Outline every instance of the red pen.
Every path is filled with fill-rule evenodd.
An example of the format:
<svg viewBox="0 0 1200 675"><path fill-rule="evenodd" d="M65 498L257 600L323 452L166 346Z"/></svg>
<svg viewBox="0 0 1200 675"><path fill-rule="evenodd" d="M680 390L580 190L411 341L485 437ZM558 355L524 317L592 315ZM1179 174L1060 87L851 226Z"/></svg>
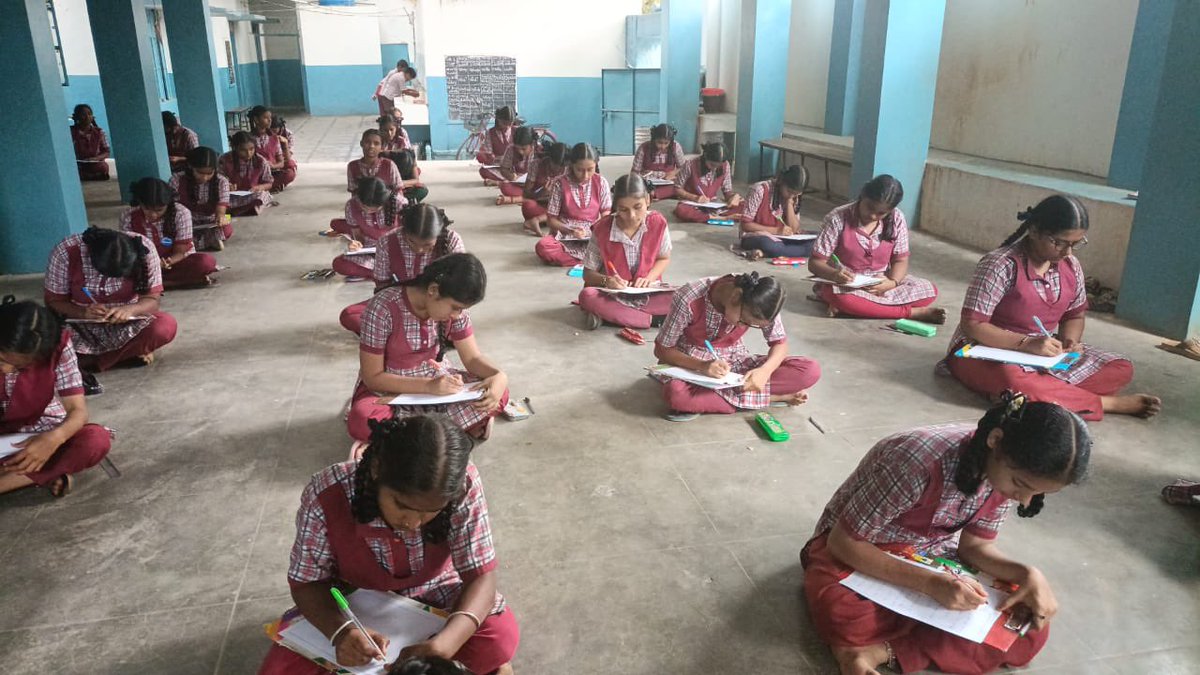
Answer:
<svg viewBox="0 0 1200 675"><path fill-rule="evenodd" d="M614 266L611 261L605 261L606 266L612 276L617 276L617 272Z"/></svg>

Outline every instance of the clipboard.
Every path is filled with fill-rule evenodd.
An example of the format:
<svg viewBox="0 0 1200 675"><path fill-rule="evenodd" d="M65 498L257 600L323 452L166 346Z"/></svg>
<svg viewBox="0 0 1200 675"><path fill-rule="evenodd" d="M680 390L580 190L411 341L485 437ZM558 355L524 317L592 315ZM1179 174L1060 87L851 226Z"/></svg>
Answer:
<svg viewBox="0 0 1200 675"><path fill-rule="evenodd" d="M1064 372L1068 370L1080 360L1081 354L1077 352L1068 352L1054 357L1032 355L1017 351L968 344L954 352L954 356L962 358L971 358L1031 367L1051 371Z"/></svg>

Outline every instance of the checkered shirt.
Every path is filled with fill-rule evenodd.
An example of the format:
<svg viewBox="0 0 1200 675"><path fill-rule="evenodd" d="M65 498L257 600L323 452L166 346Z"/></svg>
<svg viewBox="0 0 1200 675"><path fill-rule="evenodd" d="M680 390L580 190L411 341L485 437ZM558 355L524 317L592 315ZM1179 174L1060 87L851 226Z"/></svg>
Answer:
<svg viewBox="0 0 1200 675"><path fill-rule="evenodd" d="M418 254L408 245L401 228L396 228L379 239L376 245L374 276L375 281L380 284L398 283L415 278L435 259L433 252ZM465 252L465 246L462 239L456 231L450 229L447 233L448 254ZM393 261L391 257L391 240L397 240L401 251L401 259Z"/></svg>
<svg viewBox="0 0 1200 675"><path fill-rule="evenodd" d="M704 323L706 339L713 341L738 327L727 322L708 297L709 288L721 277L712 277L690 282L677 289L672 298L671 308L656 339L657 343L664 347L678 349L689 356L707 361L713 357L703 343L696 345L686 341L684 330L700 321ZM743 340L739 340L732 345L715 347L718 357L729 363L732 371L743 374L764 364L767 357L750 353ZM744 409L764 408L770 404L770 387L769 383L763 392L746 392L739 387L714 391L736 407ZM769 346L786 342L787 338L781 316L777 315L771 323L762 329L762 333ZM695 316L693 310L696 300L703 300L703 316Z"/></svg>
<svg viewBox="0 0 1200 675"><path fill-rule="evenodd" d="M499 166L502 171L506 170L515 173L518 177L527 173L534 157L534 153L532 151L524 157L519 157L517 147L515 144L509 146L502 155L499 162Z"/></svg>
<svg viewBox="0 0 1200 675"><path fill-rule="evenodd" d="M724 196L733 193L732 177L729 162L724 162L722 166L722 176L718 177L716 171L708 171L702 167L704 160L702 155L690 161L683 163L676 175L675 186L687 190L688 180L695 174L699 173L697 183L706 189L716 180L721 180L721 192Z"/></svg>
<svg viewBox="0 0 1200 675"><path fill-rule="evenodd" d="M851 537L874 544L906 544L937 555L956 549L960 530L985 539L995 539L1013 503L1008 501L988 512L980 511L994 490L985 478L974 495L964 495L953 482L961 455L975 431L975 424L946 424L915 429L890 436L879 441L862 459L855 470L836 492L824 510L813 536L825 535L838 523ZM896 522L915 507L932 480L931 473L934 466L940 466L942 481L939 504L933 516L932 526L946 533L930 539L925 533L913 532Z"/></svg>
<svg viewBox="0 0 1200 675"><path fill-rule="evenodd" d="M443 609L453 608L465 582L496 569L497 563L491 533L486 500L478 470L470 463L465 476L466 492L453 509L448 543L453 564L429 582L403 591L403 595ZM333 465L314 475L302 494L296 517L296 536L291 552L288 579L295 583L313 583L337 578L338 566L328 535L329 524L318 497L329 488L339 489L347 501L354 492L354 476L358 462L345 462ZM392 530L382 518L375 518L368 526L391 531L395 539L401 540L408 555L408 567L414 575L425 568L425 543L421 533ZM366 544L381 567L394 574L398 566L392 558L392 541L382 538L366 539ZM504 598L497 594L491 613L500 613L505 607ZM354 526L348 523L336 523L340 527Z"/></svg>
<svg viewBox="0 0 1200 675"><path fill-rule="evenodd" d="M219 191L216 205L228 207L230 200L229 196L230 188L229 180L223 175L215 174L212 180L195 186L196 196L194 201L188 186L189 182L182 171L172 175L170 182L171 187L176 191L177 199L191 212L193 224L212 225L215 221L215 208L209 207L208 203L210 186L215 182Z"/></svg>
<svg viewBox="0 0 1200 675"><path fill-rule="evenodd" d="M84 393L81 374L78 366L77 355L69 339L64 347L55 371L55 384L56 396L35 423L20 428L18 433L40 433L54 429L61 425L66 418L67 414L60 397L80 395ZM8 411L13 391L20 376L19 372L3 375L4 396L0 400L0 419L4 418Z"/></svg>
<svg viewBox="0 0 1200 675"><path fill-rule="evenodd" d="M172 246L166 248L171 248L175 245L188 244L190 250L193 237L191 212L181 204L175 203L175 235ZM121 232L132 233L132 220L136 207L132 207L123 211L119 216L119 228ZM163 221L161 220L152 222L147 220L146 225L155 239L161 242L164 236Z"/></svg>
<svg viewBox="0 0 1200 675"><path fill-rule="evenodd" d="M386 157L378 157L374 166L367 165L364 159L353 160L347 164L347 182L348 190L352 192L356 191L359 180L366 177L377 177L392 191L397 190L402 182L402 178L399 171L394 162Z"/></svg>
<svg viewBox="0 0 1200 675"><path fill-rule="evenodd" d="M658 152L653 141L647 141L638 147L634 157L631 173L639 174L646 178L666 179L666 172L660 170L648 171L643 168L648 164L659 165L671 164L678 169L687 162L681 145L677 142L673 142L672 146L668 151Z"/></svg>

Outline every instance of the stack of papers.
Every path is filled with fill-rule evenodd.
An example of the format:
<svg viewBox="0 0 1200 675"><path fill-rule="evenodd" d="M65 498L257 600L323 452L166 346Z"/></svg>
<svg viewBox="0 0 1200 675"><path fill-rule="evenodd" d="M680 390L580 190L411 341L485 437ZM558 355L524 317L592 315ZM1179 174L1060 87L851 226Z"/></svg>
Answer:
<svg viewBox="0 0 1200 675"><path fill-rule="evenodd" d="M674 181L669 179L655 178L647 178L646 180L651 186L656 187L669 186L674 185Z"/></svg>
<svg viewBox="0 0 1200 675"><path fill-rule="evenodd" d="M817 238L818 234L813 234L799 233L801 234L785 235L776 235L780 240L789 241L801 241L799 242L814 240Z"/></svg>
<svg viewBox="0 0 1200 675"><path fill-rule="evenodd" d="M856 274L853 280L847 283L840 284L826 279L814 276L807 277L807 280L814 283L823 284L834 285L846 288L862 288L880 284L884 278L861 274Z"/></svg>
<svg viewBox="0 0 1200 675"><path fill-rule="evenodd" d="M711 201L702 203L694 201L683 200L679 203L692 206L703 209L707 209L718 210L726 208L727 205L723 202Z"/></svg>
<svg viewBox="0 0 1200 675"><path fill-rule="evenodd" d="M255 192L251 190L247 190L243 191L239 190L237 191L229 191L229 196L245 197L252 196Z"/></svg>
<svg viewBox="0 0 1200 675"><path fill-rule="evenodd" d="M398 406L424 406L441 405L460 402L474 401L482 397L484 392L480 389L464 389L453 394L441 395L419 394L401 394L389 401L389 405Z"/></svg>
<svg viewBox="0 0 1200 675"><path fill-rule="evenodd" d="M376 253L376 247L364 247L354 251L347 251L346 256L351 256L372 255Z"/></svg>
<svg viewBox="0 0 1200 675"><path fill-rule="evenodd" d="M653 373L680 380L710 389L724 389L742 386L744 382L744 376L732 371L722 378L715 378L682 368L673 366L660 365L650 369Z"/></svg>
<svg viewBox="0 0 1200 675"><path fill-rule="evenodd" d="M36 435L38 435L33 433L19 433L15 434L10 434L0 435L0 460L20 452L19 448L15 447L15 444L22 442Z"/></svg>
<svg viewBox="0 0 1200 675"><path fill-rule="evenodd" d="M355 667L340 666L340 671L363 675L384 675L387 665L398 659L402 649L425 640L442 629L446 621L437 610L397 594L370 590L359 590L347 594L347 601L364 626L388 636L389 642L385 663L377 661L365 666ZM289 612L280 623L277 634L273 636L279 644L322 665L336 663L336 652L329 639L298 613Z"/></svg>
<svg viewBox="0 0 1200 675"><path fill-rule="evenodd" d="M1019 351L976 345L966 345L954 354L959 357L979 359L1026 366L1051 370L1066 370L1079 359L1080 354L1072 351L1055 356L1046 356L1034 355Z"/></svg>
<svg viewBox="0 0 1200 675"><path fill-rule="evenodd" d="M628 286L618 289L600 288L601 292L620 295L642 295L663 292L674 292L677 287L666 285L658 285L647 287L638 287Z"/></svg>

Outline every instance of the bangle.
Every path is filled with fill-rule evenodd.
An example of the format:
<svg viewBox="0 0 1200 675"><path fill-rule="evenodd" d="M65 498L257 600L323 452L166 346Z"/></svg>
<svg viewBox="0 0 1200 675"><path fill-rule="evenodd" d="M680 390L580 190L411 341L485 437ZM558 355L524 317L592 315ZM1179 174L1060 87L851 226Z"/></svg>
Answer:
<svg viewBox="0 0 1200 675"><path fill-rule="evenodd" d="M475 624L475 630L478 631L482 622L474 613L464 610L459 610L451 613L447 618L447 622L455 616L460 615L467 617Z"/></svg>
<svg viewBox="0 0 1200 675"><path fill-rule="evenodd" d="M354 624L354 620L348 620L340 626L330 637L329 641L332 646L336 647L336 640L343 631L348 627Z"/></svg>
<svg viewBox="0 0 1200 675"><path fill-rule="evenodd" d="M1022 336L1020 341L1017 346L1018 349L1022 348L1029 339L1029 335L1024 335L1026 336Z"/></svg>

